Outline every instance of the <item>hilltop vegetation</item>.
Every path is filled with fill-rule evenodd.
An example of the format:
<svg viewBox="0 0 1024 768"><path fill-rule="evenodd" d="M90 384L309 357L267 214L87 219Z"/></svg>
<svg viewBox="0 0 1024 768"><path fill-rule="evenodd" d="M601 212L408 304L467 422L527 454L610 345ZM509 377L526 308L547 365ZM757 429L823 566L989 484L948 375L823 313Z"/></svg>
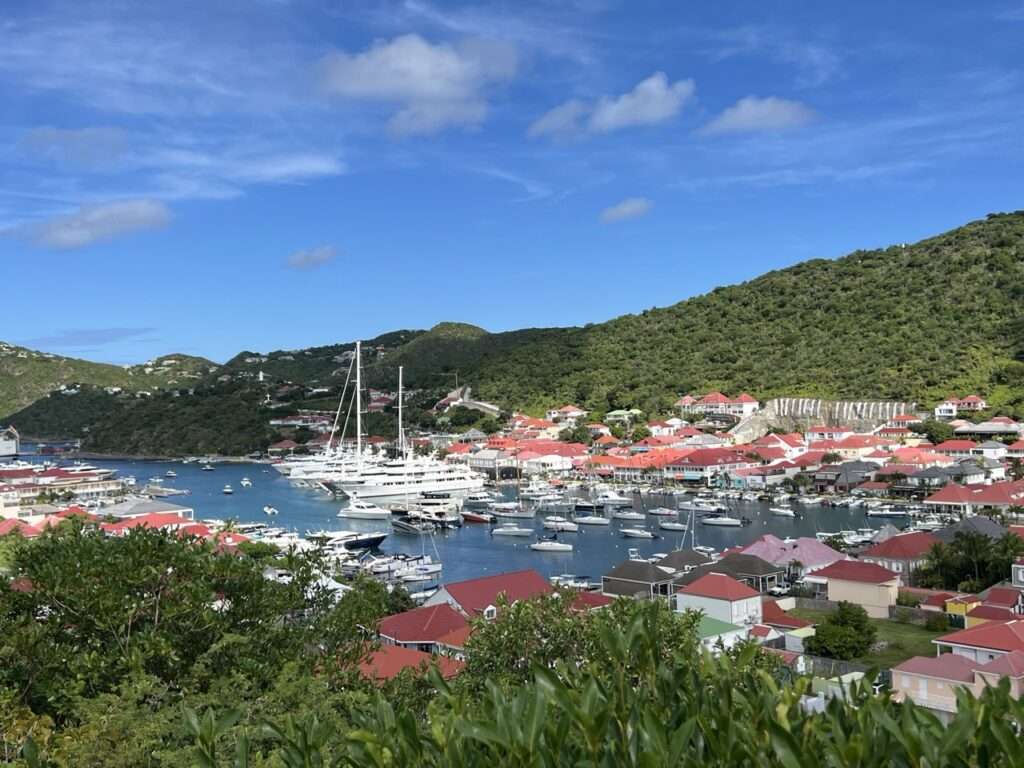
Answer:
<svg viewBox="0 0 1024 768"><path fill-rule="evenodd" d="M748 389L762 398L790 395L830 398L881 398L931 402L954 392L982 392L995 405L1024 414L1024 303L1024 212L993 216L916 244L854 253L841 259L809 261L669 306L581 328L528 330L453 338L432 331L403 348L388 363L406 363L408 372L419 374L425 362L416 349L427 348L436 368L458 368L461 380L473 383L478 396L508 405L537 409L559 402L576 402L597 410L635 406L651 412L663 411L680 392L721 389L730 393Z"/></svg>
<svg viewBox="0 0 1024 768"><path fill-rule="evenodd" d="M1024 212L998 214L915 244L854 253L836 260L812 260L675 304L585 327L529 329L494 334L464 323L442 323L428 331L400 330L365 342L367 377L376 387L395 386L398 366L404 365L406 386L437 396L459 383L472 385L475 397L536 413L558 403L574 402L597 412L636 406L651 414L666 412L679 393L719 389L733 394L746 389L762 399L782 395L830 398L911 400L929 405L951 393L979 392L998 412L1024 417ZM259 404L224 392L215 383L251 381L262 370L269 381L289 381L313 387L338 387L344 380L353 343L262 354L244 352L205 376L195 397L212 401L202 405L225 430L253 425L249 433L230 436L231 444L257 450L268 437L251 419ZM179 409L159 406L163 397L142 405L121 397L113 400L107 426L91 432L104 435L104 450L127 450L129 431L159 430L164 446L183 436ZM51 398L8 418L31 435L39 423L58 428L63 420L39 412L61 401ZM64 408L70 427L90 424L72 402ZM110 368L124 376L122 369L101 365L99 372L87 371L93 384ZM45 394L43 377L36 376L35 399ZM47 378L50 389L74 375ZM250 412L227 415L242 406Z"/></svg>
<svg viewBox="0 0 1024 768"><path fill-rule="evenodd" d="M36 351L0 342L0 415L12 413L32 403L63 385L85 383L101 387L115 387L135 391L180 385L208 374L217 365L203 358L184 355L166 355L144 364L127 367L98 363Z"/></svg>

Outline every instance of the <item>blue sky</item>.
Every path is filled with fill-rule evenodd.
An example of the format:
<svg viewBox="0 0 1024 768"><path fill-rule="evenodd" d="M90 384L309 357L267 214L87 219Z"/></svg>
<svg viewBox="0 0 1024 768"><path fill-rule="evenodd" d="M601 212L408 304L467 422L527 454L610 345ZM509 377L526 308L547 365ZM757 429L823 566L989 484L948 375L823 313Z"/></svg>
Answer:
<svg viewBox="0 0 1024 768"><path fill-rule="evenodd" d="M127 364L173 350L223 360L243 349L298 348L461 319L492 330L594 322L678 300L803 260L918 239L993 212L1024 208L1024 2L807 3L803 2L665 3L594 0L500 3L263 1L241 2L58 2L6 0L0 24L0 273L4 299L0 339L65 354Z"/></svg>

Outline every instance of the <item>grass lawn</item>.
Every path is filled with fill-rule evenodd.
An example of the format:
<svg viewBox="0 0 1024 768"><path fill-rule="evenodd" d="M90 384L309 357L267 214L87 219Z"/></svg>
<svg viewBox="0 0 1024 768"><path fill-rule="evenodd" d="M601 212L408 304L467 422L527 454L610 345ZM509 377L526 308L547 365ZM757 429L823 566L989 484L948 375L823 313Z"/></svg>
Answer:
<svg viewBox="0 0 1024 768"><path fill-rule="evenodd" d="M918 625L883 619L872 619L871 623L876 627L878 641L888 641L888 647L879 653L871 654L852 660L859 663L888 669L913 656L935 656L935 647L932 643L933 639L947 632L935 632ZM830 614L825 611L794 609L790 613L801 618L818 623L822 622Z"/></svg>

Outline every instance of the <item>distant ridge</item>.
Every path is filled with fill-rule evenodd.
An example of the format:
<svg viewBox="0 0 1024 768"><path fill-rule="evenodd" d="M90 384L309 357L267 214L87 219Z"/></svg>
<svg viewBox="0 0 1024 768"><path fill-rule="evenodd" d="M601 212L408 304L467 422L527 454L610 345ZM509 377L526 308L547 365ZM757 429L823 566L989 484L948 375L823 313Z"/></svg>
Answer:
<svg viewBox="0 0 1024 768"><path fill-rule="evenodd" d="M456 375L483 400L535 412L568 401L599 411L636 406L650 413L667 412L680 393L717 389L731 394L746 390L761 398L802 397L842 400L892 400L928 404L953 393L981 392L993 407L1010 415L1024 416L1024 212L997 214L914 244L857 252L836 260L815 259L677 303L585 327L540 328L494 333L466 323L441 323L428 331L400 330L365 342L367 373L374 386L393 386L398 365L405 366L406 386L432 392L451 390ZM205 377L240 381L260 370L273 379L318 386L338 385L346 372L352 343L269 353L242 353ZM114 367L74 361L37 366L34 386L21 388L0 403L24 404L78 375L121 386L124 374ZM653 280L658 276L626 275L615 279ZM31 409L10 418L13 422L34 417Z"/></svg>

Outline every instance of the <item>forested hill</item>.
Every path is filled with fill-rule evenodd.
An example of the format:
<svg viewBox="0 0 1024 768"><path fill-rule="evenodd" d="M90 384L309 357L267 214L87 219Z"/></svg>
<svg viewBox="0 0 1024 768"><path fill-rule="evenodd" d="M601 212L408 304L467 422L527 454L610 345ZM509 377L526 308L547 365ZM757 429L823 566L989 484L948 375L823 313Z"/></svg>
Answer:
<svg viewBox="0 0 1024 768"><path fill-rule="evenodd" d="M370 386L395 385L397 366L405 366L406 384L428 396L450 389L458 373L458 382L473 385L475 396L507 407L536 411L571 401L598 411L635 406L653 414L667 411L679 393L718 389L733 394L745 389L762 399L782 395L864 399L889 398L930 404L951 393L979 392L1001 412L1024 417L1024 212L997 214L919 243L854 253L840 259L809 261L669 306L579 328L529 329L493 334L472 325L445 322L428 331L397 331L363 343ZM133 398L46 398L8 418L29 434L46 436L67 423L71 437L87 433L94 449L174 452L257 449L273 438L256 412L267 388L286 380L333 395L344 381L352 342L304 350L241 354L205 375L189 396L190 427L183 419L185 400L170 400L174 392L140 402ZM267 385L254 386L259 370L267 377ZM151 442L155 433L163 435L159 446ZM289 405L305 408L300 396Z"/></svg>
<svg viewBox="0 0 1024 768"><path fill-rule="evenodd" d="M61 386L83 383L101 387L115 387L135 391L166 387L185 386L185 382L205 376L216 368L215 364L203 358L184 355L166 355L143 364L126 367L87 361L28 349L0 341L0 418L32 403Z"/></svg>
<svg viewBox="0 0 1024 768"><path fill-rule="evenodd" d="M538 408L565 401L602 409L635 405L653 412L668 406L678 393L716 388L733 393L746 389L762 398L780 394L841 398L889 398L929 402L955 392L981 391L995 404L1024 409L1024 279L1024 211L996 215L915 244L854 253L840 259L809 261L669 306L581 328L525 330L496 334L448 323L412 341L386 360L388 367L403 363L411 382L425 384L444 369L459 370L460 380L474 385L476 395L507 405Z"/></svg>

